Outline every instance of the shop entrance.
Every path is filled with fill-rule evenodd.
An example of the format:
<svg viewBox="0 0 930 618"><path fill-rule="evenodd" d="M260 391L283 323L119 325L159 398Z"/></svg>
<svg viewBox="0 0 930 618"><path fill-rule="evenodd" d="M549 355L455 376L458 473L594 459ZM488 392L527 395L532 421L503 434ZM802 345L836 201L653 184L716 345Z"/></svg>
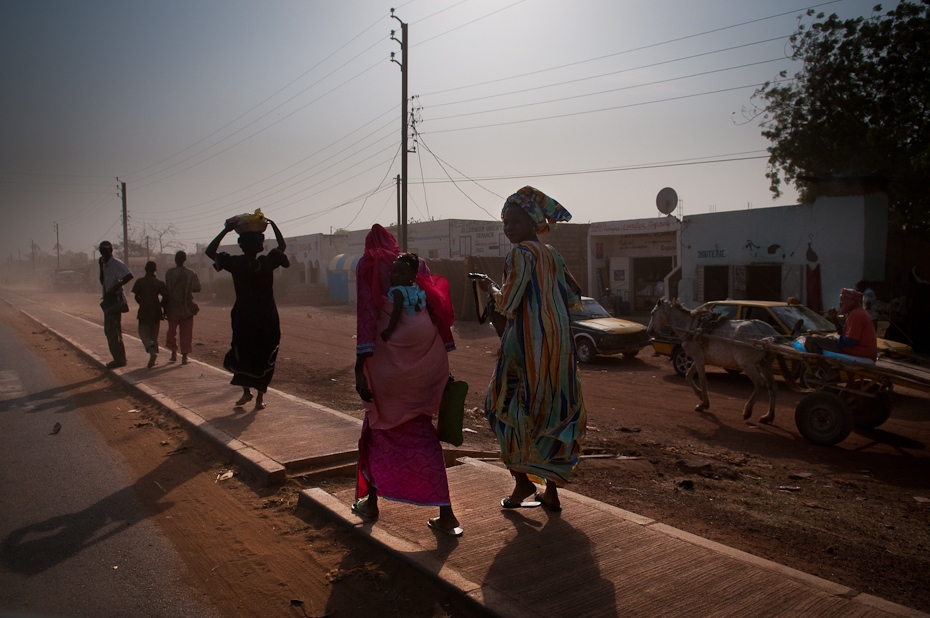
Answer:
<svg viewBox="0 0 930 618"><path fill-rule="evenodd" d="M781 265L750 265L746 268L747 282L747 288L746 293L749 300L782 301L782 270Z"/></svg>
<svg viewBox="0 0 930 618"><path fill-rule="evenodd" d="M725 265L721 266L703 266L703 277L704 281L703 290L703 298L704 302L720 300L726 300L729 296L729 267Z"/></svg>
<svg viewBox="0 0 930 618"><path fill-rule="evenodd" d="M664 279L674 267L674 259L670 256L662 257L645 257L632 259L632 267L634 282L633 308L637 311L650 311L655 305L658 298L666 295L664 288Z"/></svg>

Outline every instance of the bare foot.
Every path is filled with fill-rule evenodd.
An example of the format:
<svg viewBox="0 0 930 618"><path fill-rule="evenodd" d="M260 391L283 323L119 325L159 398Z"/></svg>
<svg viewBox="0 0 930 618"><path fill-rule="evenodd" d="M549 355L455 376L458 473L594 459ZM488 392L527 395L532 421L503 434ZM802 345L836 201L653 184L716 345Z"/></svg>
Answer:
<svg viewBox="0 0 930 618"><path fill-rule="evenodd" d="M547 484L545 492L538 492L534 495L536 500L542 503L543 507L551 511L556 512L562 511L556 485L547 482Z"/></svg>
<svg viewBox="0 0 930 618"><path fill-rule="evenodd" d="M257 395L257 397L255 405L255 409L257 410L266 408L266 405L263 400L263 393L259 392Z"/></svg>
<svg viewBox="0 0 930 618"><path fill-rule="evenodd" d="M510 504L518 504L522 502L528 497L534 495L536 492L536 487L528 478L525 473L515 473L513 475L516 481L515 486L509 498Z"/></svg>
<svg viewBox="0 0 930 618"><path fill-rule="evenodd" d="M249 392L245 392L240 399L236 401L236 406L242 406L244 405L253 399L253 395Z"/></svg>

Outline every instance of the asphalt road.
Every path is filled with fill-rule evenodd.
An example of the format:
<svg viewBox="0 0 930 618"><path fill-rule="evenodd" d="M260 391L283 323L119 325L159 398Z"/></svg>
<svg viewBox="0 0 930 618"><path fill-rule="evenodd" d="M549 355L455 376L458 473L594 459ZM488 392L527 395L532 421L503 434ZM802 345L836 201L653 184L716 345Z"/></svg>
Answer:
<svg viewBox="0 0 930 618"><path fill-rule="evenodd" d="M33 354L7 325L0 321L0 616L87 617L211 617L219 615L195 592L180 583L182 564L173 548L149 520L133 492L132 484L117 455L106 445L99 434L85 422L77 405L67 394L67 386L57 382L47 363Z"/></svg>

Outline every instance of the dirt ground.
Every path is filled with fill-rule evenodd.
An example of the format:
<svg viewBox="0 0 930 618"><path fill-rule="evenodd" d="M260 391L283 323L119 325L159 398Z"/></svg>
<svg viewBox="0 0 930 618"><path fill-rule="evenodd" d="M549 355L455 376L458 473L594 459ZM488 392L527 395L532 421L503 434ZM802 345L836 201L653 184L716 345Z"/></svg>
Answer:
<svg viewBox="0 0 930 618"><path fill-rule="evenodd" d="M589 414L584 456L568 489L788 566L912 607L930 612L930 588L926 584L930 563L930 399L926 393L895 387L895 409L890 420L875 430L856 430L836 447L818 447L806 441L794 426L794 407L800 397L779 382L775 422L771 427L754 422L767 410L767 397L762 397L751 420L742 421L742 407L752 388L746 377L709 369L710 411L695 413L696 398L666 360L646 349L636 358L606 357L582 368L583 393ZM353 386L355 315L348 307L316 307L281 305L282 341L273 387L360 417L361 411ZM481 412L484 391L496 357L496 338L489 326L458 324L457 349L450 357L453 373L471 385L465 447L494 450L496 443ZM220 302L199 300L202 310L195 322L195 358L219 366L230 342L229 307ZM90 294L60 294L45 298L63 310L102 324L97 298ZM294 483L269 495L260 491L250 501L278 501L279 512L293 508ZM132 333L134 320L124 317L124 330Z"/></svg>
<svg viewBox="0 0 930 618"><path fill-rule="evenodd" d="M83 415L121 456L139 500L179 553L186 569L180 576L223 616L266 618L295 618L341 616L386 616L432 618L452 616L476 617L482 614L436 586L419 573L372 546L343 527L304 510L295 515L298 488L293 484L283 488L259 488L222 461L221 455L197 435L191 435L163 409L135 392L107 371L91 365L85 357L23 315L0 303L0 319L16 329L23 341L48 362L63 385L71 385L55 395L76 402ZM68 422L63 416L61 433L66 435Z"/></svg>

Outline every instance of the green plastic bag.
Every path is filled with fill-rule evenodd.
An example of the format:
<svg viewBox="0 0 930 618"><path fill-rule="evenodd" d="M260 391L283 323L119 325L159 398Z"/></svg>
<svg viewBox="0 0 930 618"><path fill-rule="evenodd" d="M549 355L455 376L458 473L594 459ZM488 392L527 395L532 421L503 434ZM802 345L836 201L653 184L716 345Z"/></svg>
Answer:
<svg viewBox="0 0 930 618"><path fill-rule="evenodd" d="M465 381L450 380L445 387L440 406L437 422L437 431L439 440L459 447L463 442L464 405L469 386Z"/></svg>

